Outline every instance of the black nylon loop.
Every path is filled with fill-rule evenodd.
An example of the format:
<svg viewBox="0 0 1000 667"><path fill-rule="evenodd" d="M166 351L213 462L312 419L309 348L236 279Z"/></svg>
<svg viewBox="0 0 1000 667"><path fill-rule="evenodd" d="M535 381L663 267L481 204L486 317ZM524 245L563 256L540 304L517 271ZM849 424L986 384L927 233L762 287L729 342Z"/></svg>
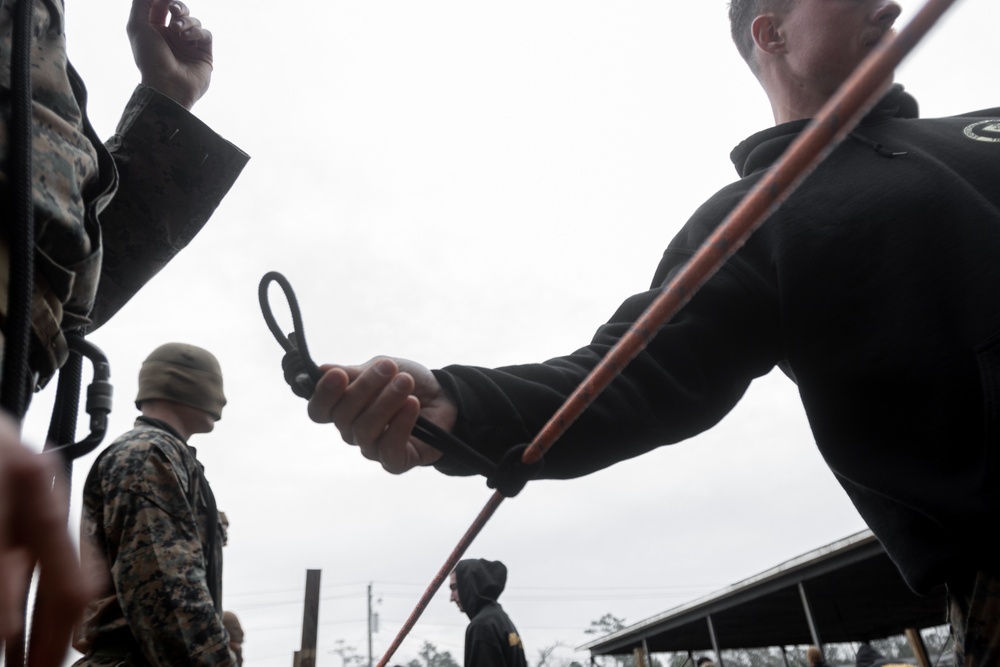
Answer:
<svg viewBox="0 0 1000 667"><path fill-rule="evenodd" d="M290 283L281 273L271 271L263 276L258 289L258 297L263 316L268 327L277 341L287 353L282 363L286 378L295 394L305 398L310 398L322 374L319 368L311 359L304 335L301 314L298 302ZM284 293L290 309L294 330L286 337L280 328L271 310L268 295L268 289L271 282L277 282ZM301 375L312 381L308 384Z"/></svg>

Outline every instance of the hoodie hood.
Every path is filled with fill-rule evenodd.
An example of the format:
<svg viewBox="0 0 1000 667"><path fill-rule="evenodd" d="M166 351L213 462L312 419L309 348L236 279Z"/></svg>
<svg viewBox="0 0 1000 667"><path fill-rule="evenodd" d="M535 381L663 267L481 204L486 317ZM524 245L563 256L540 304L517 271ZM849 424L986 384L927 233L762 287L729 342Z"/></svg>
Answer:
<svg viewBox="0 0 1000 667"><path fill-rule="evenodd" d="M483 559L467 559L459 562L454 570L458 598L464 611L470 619L474 618L484 607L492 603L496 603L498 598L505 588L507 573L506 565L499 561L490 561Z"/></svg>
<svg viewBox="0 0 1000 667"><path fill-rule="evenodd" d="M856 656L856 667L872 667L877 661L882 660L884 656L870 645L866 643L861 645L858 650Z"/></svg>

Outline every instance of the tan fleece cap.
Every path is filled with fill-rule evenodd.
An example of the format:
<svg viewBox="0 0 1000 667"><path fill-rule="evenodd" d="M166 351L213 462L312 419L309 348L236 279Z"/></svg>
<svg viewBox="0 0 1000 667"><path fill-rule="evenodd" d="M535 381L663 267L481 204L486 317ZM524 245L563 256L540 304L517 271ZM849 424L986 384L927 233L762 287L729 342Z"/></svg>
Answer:
<svg viewBox="0 0 1000 667"><path fill-rule="evenodd" d="M139 373L139 386L136 402L137 407L145 400L160 399L187 405L207 412L216 420L221 419L222 409L227 402L224 394L221 368L215 356L200 347L183 343L167 343L155 349L142 364Z"/></svg>

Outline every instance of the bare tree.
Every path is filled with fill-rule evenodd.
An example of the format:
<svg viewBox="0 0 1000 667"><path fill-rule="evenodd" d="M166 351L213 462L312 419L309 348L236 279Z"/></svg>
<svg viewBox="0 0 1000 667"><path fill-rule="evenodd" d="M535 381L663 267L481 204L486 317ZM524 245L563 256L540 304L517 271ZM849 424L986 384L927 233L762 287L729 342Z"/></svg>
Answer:
<svg viewBox="0 0 1000 667"><path fill-rule="evenodd" d="M429 641L425 641L421 649L418 654L423 661L422 663L416 660L411 661L407 667L459 667L448 651L439 652L436 646Z"/></svg>
<svg viewBox="0 0 1000 667"><path fill-rule="evenodd" d="M548 667L550 658L556 649L566 646L561 642L557 642L550 646L539 649L539 660L536 667Z"/></svg>
<svg viewBox="0 0 1000 667"><path fill-rule="evenodd" d="M342 661L342 667L365 667L367 664L367 658L360 655L355 647L347 644L342 640L337 640L334 647L330 652L340 657Z"/></svg>

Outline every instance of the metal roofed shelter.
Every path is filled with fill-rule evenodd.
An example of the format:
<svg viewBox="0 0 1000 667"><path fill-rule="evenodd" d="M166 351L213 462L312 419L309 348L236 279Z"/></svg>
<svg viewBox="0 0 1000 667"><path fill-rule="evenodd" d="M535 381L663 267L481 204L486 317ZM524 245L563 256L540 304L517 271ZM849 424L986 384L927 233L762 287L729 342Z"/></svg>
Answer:
<svg viewBox="0 0 1000 667"><path fill-rule="evenodd" d="M866 641L905 634L921 665L927 656L918 630L946 624L946 593L943 585L924 598L912 592L870 530L865 530L792 559L762 573L581 646L578 650L589 650L592 656L631 654L641 648L644 654L712 650L721 659L720 650Z"/></svg>

